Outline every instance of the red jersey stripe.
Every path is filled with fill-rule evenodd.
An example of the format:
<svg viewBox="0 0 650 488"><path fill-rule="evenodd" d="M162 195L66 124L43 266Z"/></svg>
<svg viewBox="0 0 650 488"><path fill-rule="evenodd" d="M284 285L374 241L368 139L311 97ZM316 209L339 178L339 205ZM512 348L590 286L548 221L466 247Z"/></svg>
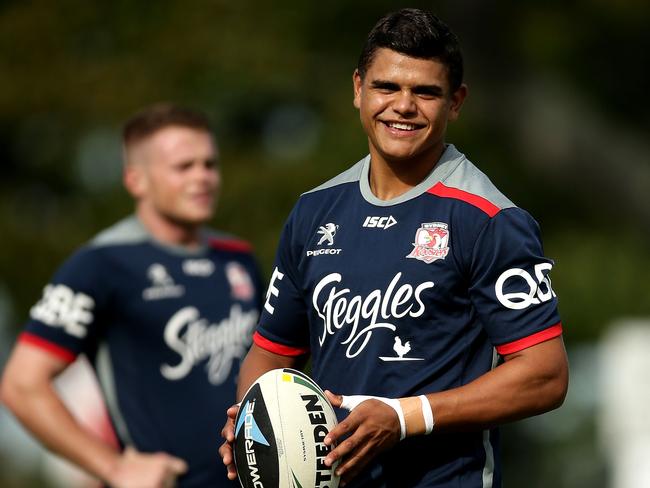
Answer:
<svg viewBox="0 0 650 488"><path fill-rule="evenodd" d="M497 352L501 355L505 355L520 351L524 349L557 337L562 334L562 324L560 322L546 329L521 339L508 343L496 346Z"/></svg>
<svg viewBox="0 0 650 488"><path fill-rule="evenodd" d="M18 340L21 342L27 343L38 347L58 357L69 364L76 359L76 354L60 346L38 336L27 332L20 333Z"/></svg>
<svg viewBox="0 0 650 488"><path fill-rule="evenodd" d="M251 244L247 242L242 240L230 239L220 239L214 238L209 240L209 245L217 250L237 252L248 253L252 252L252 248Z"/></svg>
<svg viewBox="0 0 650 488"><path fill-rule="evenodd" d="M297 348L289 346L279 344L269 340L264 337L257 332L256 331L253 337L253 341L261 348L279 355L288 356L296 356L303 355L309 352L309 348Z"/></svg>
<svg viewBox="0 0 650 488"><path fill-rule="evenodd" d="M495 205L488 200L484 198L457 188L449 187L440 182L438 182L426 192L444 198L453 198L464 201L482 210L491 217L493 217L502 209Z"/></svg>

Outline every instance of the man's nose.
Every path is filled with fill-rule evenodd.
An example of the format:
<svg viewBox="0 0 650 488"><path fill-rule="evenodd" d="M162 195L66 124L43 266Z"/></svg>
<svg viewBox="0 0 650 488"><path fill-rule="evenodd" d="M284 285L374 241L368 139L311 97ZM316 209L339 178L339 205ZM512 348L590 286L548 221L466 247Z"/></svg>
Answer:
<svg viewBox="0 0 650 488"><path fill-rule="evenodd" d="M213 165L207 164L200 164L195 168L194 175L195 177L202 180L210 180L219 178L219 172Z"/></svg>
<svg viewBox="0 0 650 488"><path fill-rule="evenodd" d="M403 90L396 94L396 99L395 99L393 107L395 111L401 114L411 114L416 113L417 109L414 96L409 90Z"/></svg>

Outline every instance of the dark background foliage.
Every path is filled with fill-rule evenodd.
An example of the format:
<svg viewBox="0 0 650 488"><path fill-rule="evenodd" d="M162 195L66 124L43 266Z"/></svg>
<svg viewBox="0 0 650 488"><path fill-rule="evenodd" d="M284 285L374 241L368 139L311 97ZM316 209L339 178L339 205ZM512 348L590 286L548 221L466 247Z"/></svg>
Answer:
<svg viewBox="0 0 650 488"><path fill-rule="evenodd" d="M352 101L351 75L365 35L381 14L408 5L384 0L351 2L171 1L142 2L132 1L0 1L0 314L6 344L0 346L0 361L53 270L76 247L132 209L132 203L120 183L119 124L136 109L159 100L173 100L208 111L216 126L225 183L214 225L252 241L265 272L269 273L280 228L298 195L339 172L365 155L367 146ZM645 0L514 1L488 2L458 0L407 4L431 9L453 26L464 46L469 94L461 119L450 128L449 139L481 167L514 202L530 211L541 224L547 254L556 261L552 282L558 294L569 352L597 342L613 319L650 313L650 213L649 114L645 93L650 81L650 8ZM510 427L505 431L506 486L605 486L592 422L588 420L571 430L572 435L534 436L527 427ZM592 468L568 461L586 455L597 461ZM558 464L574 471L558 478Z"/></svg>

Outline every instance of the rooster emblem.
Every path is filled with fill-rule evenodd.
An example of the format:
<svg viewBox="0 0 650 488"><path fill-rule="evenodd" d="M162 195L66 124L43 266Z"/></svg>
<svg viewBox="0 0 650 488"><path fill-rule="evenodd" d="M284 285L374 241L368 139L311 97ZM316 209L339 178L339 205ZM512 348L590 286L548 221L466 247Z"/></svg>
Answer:
<svg viewBox="0 0 650 488"><path fill-rule="evenodd" d="M317 232L317 234L323 235L322 236L316 245L320 245L326 241L329 246L333 245L334 241L334 236L338 230L339 226L333 223L328 223L324 226L321 226Z"/></svg>
<svg viewBox="0 0 650 488"><path fill-rule="evenodd" d="M394 342L393 349L397 354L399 358L402 358L411 350L410 341L406 341L403 345L399 336L396 336Z"/></svg>
<svg viewBox="0 0 650 488"><path fill-rule="evenodd" d="M425 359L421 357L405 357L411 350L411 346L410 341L403 342L399 336L395 336L394 341L393 347L393 351L398 355L394 356L379 356L380 361L391 362L414 361L421 361Z"/></svg>

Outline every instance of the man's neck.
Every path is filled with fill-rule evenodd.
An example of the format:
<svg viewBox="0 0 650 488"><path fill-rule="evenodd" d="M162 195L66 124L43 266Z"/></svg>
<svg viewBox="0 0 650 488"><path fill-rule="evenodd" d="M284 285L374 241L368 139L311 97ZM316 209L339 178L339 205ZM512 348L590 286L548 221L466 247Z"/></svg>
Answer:
<svg viewBox="0 0 650 488"><path fill-rule="evenodd" d="M182 224L160 215L160 214L145 207L136 207L136 215L142 224L151 235L158 241L164 244L175 246L182 246L190 249L199 247L201 243L200 233L201 225L196 225Z"/></svg>
<svg viewBox="0 0 650 488"><path fill-rule="evenodd" d="M445 148L443 145L440 149L432 153L425 158L421 157L413 160L390 161L371 151L371 157L369 175L369 182L371 191L379 200L390 200L398 197L410 190L422 182L431 172L437 163Z"/></svg>

